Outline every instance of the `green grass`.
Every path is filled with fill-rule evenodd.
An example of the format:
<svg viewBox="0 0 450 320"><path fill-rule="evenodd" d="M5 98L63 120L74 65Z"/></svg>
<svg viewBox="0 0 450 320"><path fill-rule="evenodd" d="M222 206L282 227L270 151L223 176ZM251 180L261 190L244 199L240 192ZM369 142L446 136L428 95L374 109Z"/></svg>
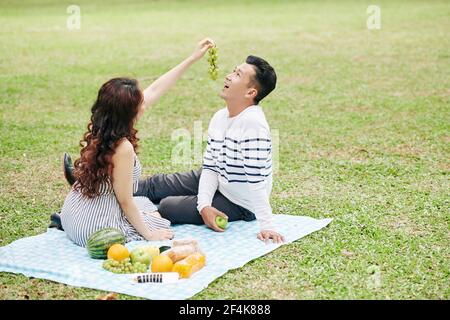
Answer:
<svg viewBox="0 0 450 320"><path fill-rule="evenodd" d="M450 4L446 1L377 1L381 8L381 30L366 30L368 1L288 2L255 1L195 2L138 1L105 5L93 0L76 2L81 8L81 31L66 30L67 4L48 1L1 2L0 25L0 247L21 238L45 232L50 214L61 207L68 190L61 171L62 152L78 153L78 143L86 128L90 107L101 84L114 76L126 75L138 78L144 86L190 54L196 42L205 36L211 36L218 44L221 77L251 54L263 56L275 66L279 78L277 88L262 104L271 127L279 131L279 170L275 177L272 201L274 213L335 218L328 227L225 274L192 299L450 299L449 263L450 217L449 207L450 77ZM172 130L186 127L192 134L195 121L202 121L205 131L210 117L225 104L217 95L223 81L209 81L205 59L195 65L171 91L143 117L138 126L141 140L140 157L147 174L191 169L199 164L175 164L171 162L171 151L176 142L171 140ZM103 292L0 272L0 299L93 299ZM378 286L372 285L377 274L381 276ZM135 299L120 294L119 299Z"/></svg>

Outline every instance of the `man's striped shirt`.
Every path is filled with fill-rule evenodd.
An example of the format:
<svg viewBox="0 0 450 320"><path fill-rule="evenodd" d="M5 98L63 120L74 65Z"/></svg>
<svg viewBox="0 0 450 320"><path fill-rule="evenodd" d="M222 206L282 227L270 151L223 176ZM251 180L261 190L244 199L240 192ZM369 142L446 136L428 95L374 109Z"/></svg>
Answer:
<svg viewBox="0 0 450 320"><path fill-rule="evenodd" d="M203 160L203 168L200 180L198 199L198 211L211 204L214 193L218 190L231 201L253 212L259 221L262 230L273 230L272 219L272 213L269 198L272 187L272 146L269 127L264 114L260 106L254 105L247 108L235 117L230 117L227 108L219 110L213 117L209 125L207 145Z"/></svg>

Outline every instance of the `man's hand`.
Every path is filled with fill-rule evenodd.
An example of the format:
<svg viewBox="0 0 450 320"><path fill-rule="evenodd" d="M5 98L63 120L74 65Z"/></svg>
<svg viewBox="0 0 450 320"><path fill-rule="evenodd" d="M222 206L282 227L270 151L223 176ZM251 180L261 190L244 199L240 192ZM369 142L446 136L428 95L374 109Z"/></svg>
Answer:
<svg viewBox="0 0 450 320"><path fill-rule="evenodd" d="M200 213L202 217L204 222L207 226L215 231L220 232L224 232L224 230L218 227L215 220L217 216L221 216L228 220L228 216L226 215L222 212L211 206L207 206L202 209Z"/></svg>
<svg viewBox="0 0 450 320"><path fill-rule="evenodd" d="M270 230L262 230L257 236L258 239L267 243L270 240L268 239L272 239L274 243L281 243L285 241L284 237L280 234L274 231Z"/></svg>
<svg viewBox="0 0 450 320"><path fill-rule="evenodd" d="M212 39L208 38L205 38L198 43L197 46L191 56L191 58L195 61L196 61L202 58L208 49L212 48L215 45Z"/></svg>

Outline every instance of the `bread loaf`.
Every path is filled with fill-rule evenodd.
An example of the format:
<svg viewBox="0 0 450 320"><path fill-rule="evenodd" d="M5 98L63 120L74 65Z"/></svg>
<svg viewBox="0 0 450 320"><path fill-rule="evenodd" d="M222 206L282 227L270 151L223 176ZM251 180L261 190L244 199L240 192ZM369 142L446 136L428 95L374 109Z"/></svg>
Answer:
<svg viewBox="0 0 450 320"><path fill-rule="evenodd" d="M177 240L173 240L173 247L185 245L189 245L198 246L198 244L197 240L193 239L179 239Z"/></svg>
<svg viewBox="0 0 450 320"><path fill-rule="evenodd" d="M174 263L185 258L191 254L196 253L197 251L197 247L193 245L177 245L179 246L175 246L168 250L163 252L162 254L169 256L169 257Z"/></svg>

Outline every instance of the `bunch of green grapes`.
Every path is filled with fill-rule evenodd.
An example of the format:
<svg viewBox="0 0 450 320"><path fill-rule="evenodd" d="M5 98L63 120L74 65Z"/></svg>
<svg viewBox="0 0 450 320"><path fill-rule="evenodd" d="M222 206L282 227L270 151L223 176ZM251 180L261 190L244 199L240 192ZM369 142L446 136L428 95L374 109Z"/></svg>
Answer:
<svg viewBox="0 0 450 320"><path fill-rule="evenodd" d="M122 274L135 273L143 273L147 272L147 267L145 264L138 262L134 262L136 263L132 264L129 258L128 258L121 261L120 262L112 259L105 260L103 263L103 267L104 269L114 273Z"/></svg>
<svg viewBox="0 0 450 320"><path fill-rule="evenodd" d="M209 54L208 61L210 65L209 69L209 73L212 80L216 80L218 76L218 72L217 59L218 55L217 54L217 47L215 46L209 49Z"/></svg>

